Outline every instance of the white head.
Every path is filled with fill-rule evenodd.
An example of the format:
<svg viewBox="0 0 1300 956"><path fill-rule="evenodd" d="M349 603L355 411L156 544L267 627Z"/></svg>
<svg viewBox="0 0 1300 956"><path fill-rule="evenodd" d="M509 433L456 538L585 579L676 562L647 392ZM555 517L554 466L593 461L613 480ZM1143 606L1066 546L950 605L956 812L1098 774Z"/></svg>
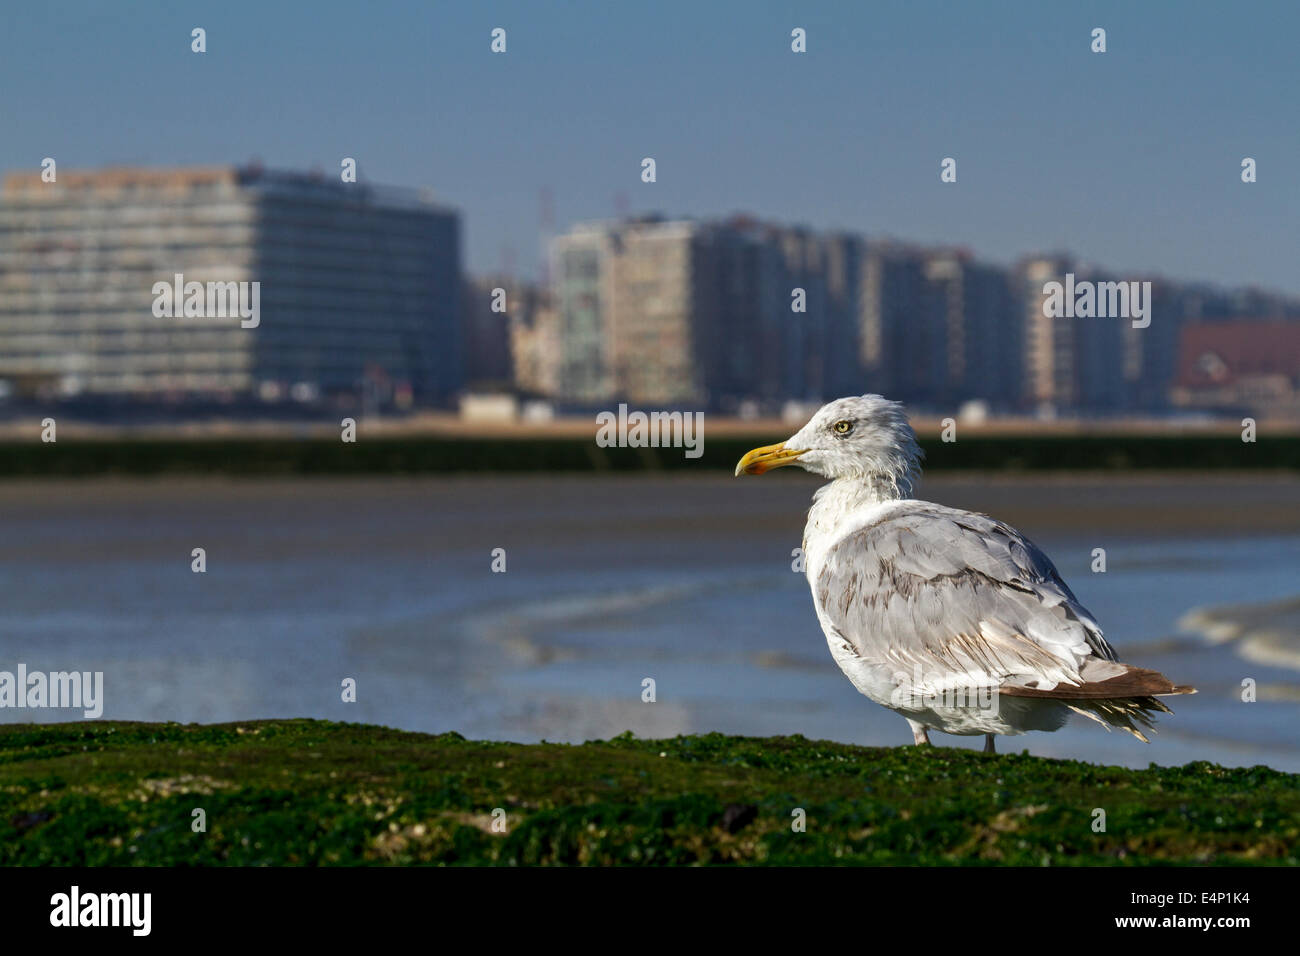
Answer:
<svg viewBox="0 0 1300 956"><path fill-rule="evenodd" d="M797 464L809 471L829 478L870 481L890 489L900 497L909 497L920 472L921 450L900 404L872 394L834 400L821 408L805 426L783 443L754 449L745 455L737 465L735 474L759 474L784 465Z"/></svg>

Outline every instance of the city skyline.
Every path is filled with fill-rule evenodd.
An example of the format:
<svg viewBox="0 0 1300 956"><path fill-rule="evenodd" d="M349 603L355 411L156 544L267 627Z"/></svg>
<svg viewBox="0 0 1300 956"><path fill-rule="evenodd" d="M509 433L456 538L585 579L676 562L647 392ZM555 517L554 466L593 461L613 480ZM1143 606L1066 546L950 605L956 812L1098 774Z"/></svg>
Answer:
<svg viewBox="0 0 1300 956"><path fill-rule="evenodd" d="M1181 285L1214 287L1226 291L1253 291L1296 297L1300 292L1281 285L1227 281L1141 270L1110 259L1094 259L1069 246L1029 246L1008 261L986 253L982 248L961 243L923 240L913 236L850 227L822 229L801 221L784 220L749 207L711 216L654 209L574 221L556 227L547 237L545 249L549 250L554 240L577 231L638 222L689 223L702 226L714 223L746 222L762 228L809 232L830 237L853 237L920 250L964 256L981 265L1008 271L1027 261L1047 257L1067 259L1088 271L1104 272L1132 280L1162 280ZM123 164L58 169L59 176L85 178L138 170L187 169L229 169L246 173L279 175L330 183L342 182L334 171L325 171L318 165L305 169L267 166L257 158L247 162L214 162L171 166ZM423 195L438 206L454 211L468 223L473 215L431 188L410 183L380 182L358 179L355 187L365 193ZM465 279L508 278L520 282L544 287L549 253L539 258L538 275L529 274L518 268L511 271L496 263L479 268L463 262ZM35 168L0 168L0 181L40 180L42 170L39 165Z"/></svg>
<svg viewBox="0 0 1300 956"><path fill-rule="evenodd" d="M1062 250L1101 267L1189 282L1300 292L1292 264L1300 230L1300 198L1285 176L1300 147L1288 100L1289 50L1300 12L1274 5L1151 4L1139 10L1101 3L1082 13L1009 3L994 10L835 5L817 10L726 4L607 10L590 4L543 11L516 4L428 11L415 3L359 10L327 2L303 20L295 12L236 3L172 10L157 4L110 12L87 5L35 10L10 24L0 76L9 103L42 102L47 109L9 109L0 169L34 171L48 155L68 169L137 165L243 164L258 156L267 167L335 171L343 157L355 157L363 181L427 186L466 215L467 271L536 276L542 242L541 193L552 196L552 235L578 222L649 213L712 219L743 211L825 232L844 231L968 249L1002 267L1041 250ZM793 54L788 33L797 25L808 31L808 53ZM507 53L490 53L490 31L499 25L509 33ZM1239 164L1248 155L1259 162L1258 182L1241 183ZM958 159L958 182L940 183L940 159ZM190 29L207 29L207 53L190 52ZM1107 29L1107 53L1089 51L1090 30ZM644 156L657 160L657 183L639 181ZM151 81L165 67L169 83Z"/></svg>
<svg viewBox="0 0 1300 956"><path fill-rule="evenodd" d="M517 368L552 367L541 393L578 406L623 399L650 405L691 405L736 410L795 399L819 400L869 389L930 409L976 399L1001 412L1033 409L1043 415L1171 411L1175 382L1191 386L1176 405L1265 408L1295 416L1296 370L1290 329L1277 336L1262 318L1300 327L1300 298L1258 289L1233 289L1208 283L1183 284L1158 277L1138 282L1063 254L1040 254L1003 268L946 247L898 243L847 233L823 233L750 218L696 221L645 217L576 226L552 241L550 307L510 326ZM1189 358L1184 352L1184 329L1219 322L1245 330L1266 328L1277 346L1248 352L1215 344ZM1213 372L1199 383L1187 373L1195 365Z"/></svg>
<svg viewBox="0 0 1300 956"><path fill-rule="evenodd" d="M811 229L745 216L709 220L640 216L578 224L550 240L546 285L467 274L460 263L461 212L420 191L259 167L114 168L86 171L9 174L0 193L0 369L6 394L150 396L167 401L281 401L393 402L399 408L445 404L486 384L577 406L621 400L738 411L859 392L863 383L922 407L979 399L1000 411L1034 408L1042 414L1169 410L1178 383L1183 405L1264 406L1294 416L1297 397L1291 331L1259 324L1273 319L1300 326L1300 298L1267 290L1129 277L1065 254L1039 253L1005 268L978 259L968 250ZM1278 345L1244 352L1210 337L1195 356L1183 354L1182 332L1191 325L1220 321L1261 331ZM270 323L259 334L263 281Z"/></svg>

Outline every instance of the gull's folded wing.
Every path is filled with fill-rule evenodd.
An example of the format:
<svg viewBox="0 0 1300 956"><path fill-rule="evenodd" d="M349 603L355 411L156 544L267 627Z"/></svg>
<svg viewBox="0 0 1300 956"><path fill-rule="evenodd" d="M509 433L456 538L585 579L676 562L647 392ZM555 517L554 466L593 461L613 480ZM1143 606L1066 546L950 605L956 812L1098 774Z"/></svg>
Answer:
<svg viewBox="0 0 1300 956"><path fill-rule="evenodd" d="M1073 686L1119 676L1125 672L1090 614L1079 603L1046 555L1014 529L984 515L919 502L895 510L839 539L827 551L813 587L823 618L864 661L893 664L910 676L918 670L927 687L1011 685L1047 690L1061 684Z"/></svg>

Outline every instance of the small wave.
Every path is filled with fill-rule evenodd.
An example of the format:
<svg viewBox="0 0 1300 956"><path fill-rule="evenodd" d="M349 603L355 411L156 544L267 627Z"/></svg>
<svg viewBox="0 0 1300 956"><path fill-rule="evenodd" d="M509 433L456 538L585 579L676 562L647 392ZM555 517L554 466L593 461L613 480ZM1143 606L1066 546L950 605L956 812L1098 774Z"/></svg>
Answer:
<svg viewBox="0 0 1300 956"><path fill-rule="evenodd" d="M1272 602L1193 609L1178 622L1181 629L1197 632L1214 644L1234 642L1240 656L1257 663L1300 670L1300 596Z"/></svg>
<svg viewBox="0 0 1300 956"><path fill-rule="evenodd" d="M747 575L736 576L720 575L704 578L698 576L667 581L655 580L592 593L563 593L515 603L507 607L492 604L470 609L459 616L456 623L464 637L472 643L487 643L506 648L517 660L530 665L549 663L556 659L573 659L582 655L573 648L551 648L549 639L557 630L597 622L609 630L635 620L637 615L666 605L681 604L706 596L755 588L771 589L775 577Z"/></svg>

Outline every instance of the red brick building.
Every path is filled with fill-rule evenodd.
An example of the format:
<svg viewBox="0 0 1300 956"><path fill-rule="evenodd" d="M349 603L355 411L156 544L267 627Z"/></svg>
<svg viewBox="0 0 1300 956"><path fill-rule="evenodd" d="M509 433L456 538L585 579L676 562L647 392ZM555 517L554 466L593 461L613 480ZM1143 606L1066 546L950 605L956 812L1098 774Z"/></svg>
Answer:
<svg viewBox="0 0 1300 956"><path fill-rule="evenodd" d="M1239 411L1264 418L1300 418L1300 321L1268 320L1234 320L1188 324L1182 331L1177 376L1171 392L1172 403L1180 408Z"/></svg>

